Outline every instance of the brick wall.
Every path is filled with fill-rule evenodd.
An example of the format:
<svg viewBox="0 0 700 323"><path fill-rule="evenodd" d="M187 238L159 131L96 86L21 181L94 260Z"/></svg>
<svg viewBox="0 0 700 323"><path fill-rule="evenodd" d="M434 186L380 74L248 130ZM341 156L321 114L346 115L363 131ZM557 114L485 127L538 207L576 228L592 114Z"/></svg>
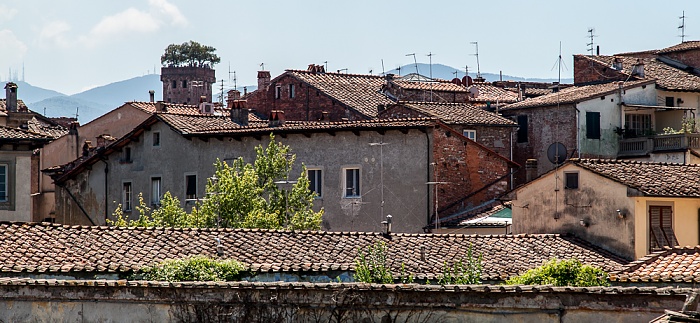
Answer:
<svg viewBox="0 0 700 323"><path fill-rule="evenodd" d="M201 96L206 96L206 102L212 102L212 85L216 80L214 70L210 68L192 67L163 67L161 70L161 80L163 84L163 101L168 102L186 104L199 104L199 100ZM202 81L201 86L193 86L195 81ZM187 82L185 87L183 87L183 81ZM172 86L174 81L175 87Z"/></svg>
<svg viewBox="0 0 700 323"><path fill-rule="evenodd" d="M627 77L623 75L618 71L609 66L603 66L588 59L581 55L574 55L574 84L578 85L582 84L598 82L620 80L624 81Z"/></svg>
<svg viewBox="0 0 700 323"><path fill-rule="evenodd" d="M555 142L562 142L567 149L567 157L576 152L577 145L576 138L577 125L576 124L576 111L573 105L563 105L558 108L555 106L532 108L513 111L504 111L504 116L509 117L514 120L519 116L527 116L528 124L527 142L517 143L517 135L514 136L513 151L513 161L524 166L527 159L536 159L538 162L538 168L537 172L538 176L552 169L554 165L547 159L547 150L550 145ZM521 167L515 174L515 186L525 183L526 176L524 167Z"/></svg>
<svg viewBox="0 0 700 323"><path fill-rule="evenodd" d="M500 196L509 188L508 184L509 164L506 160L494 152L465 138L458 132L445 126L438 126L433 131L433 160L436 164L431 181L448 183L439 185L438 206L440 214L449 215L477 205ZM502 180L498 179L505 176Z"/></svg>
<svg viewBox="0 0 700 323"><path fill-rule="evenodd" d="M266 117L273 110L280 110L284 111L286 120L295 120L312 121L319 120L323 117L323 112L327 112L328 117L330 121L339 121L345 118L349 120L362 120L367 118L341 103L296 78L289 75L283 75L273 81L267 89L259 88L246 97L248 108L253 109L259 114ZM290 85L293 85L294 91L293 98L290 94ZM276 94L279 85L279 98Z"/></svg>
<svg viewBox="0 0 700 323"><path fill-rule="evenodd" d="M679 61L687 65L695 67L700 67L700 49L696 49L694 50L683 51L681 52L668 53L661 55L671 59Z"/></svg>

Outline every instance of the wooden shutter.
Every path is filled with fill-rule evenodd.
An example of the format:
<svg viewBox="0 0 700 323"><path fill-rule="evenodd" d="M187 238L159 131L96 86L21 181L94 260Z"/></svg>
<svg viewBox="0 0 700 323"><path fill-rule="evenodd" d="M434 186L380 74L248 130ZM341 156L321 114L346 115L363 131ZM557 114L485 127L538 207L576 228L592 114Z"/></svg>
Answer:
<svg viewBox="0 0 700 323"><path fill-rule="evenodd" d="M678 245L677 239L673 230L673 222L672 207L668 206L649 206L650 246L650 250L657 250L665 246L674 246Z"/></svg>
<svg viewBox="0 0 700 323"><path fill-rule="evenodd" d="M586 112L586 138L591 139L600 139L601 135L600 124L600 112Z"/></svg>

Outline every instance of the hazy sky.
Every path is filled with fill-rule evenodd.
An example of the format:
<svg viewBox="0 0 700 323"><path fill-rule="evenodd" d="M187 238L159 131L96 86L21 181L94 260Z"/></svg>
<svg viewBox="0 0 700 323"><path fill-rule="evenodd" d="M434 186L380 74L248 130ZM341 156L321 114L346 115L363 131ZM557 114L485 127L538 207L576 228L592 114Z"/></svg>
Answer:
<svg viewBox="0 0 700 323"><path fill-rule="evenodd" d="M0 0L0 80L8 80L11 68L21 80L23 63L25 80L34 85L71 94L93 87L150 73L160 68L160 56L167 45L192 40L215 47L222 60L217 67L217 79L229 79L229 64L237 73L238 85L256 84L256 73L262 63L275 77L287 69L305 69L308 64L327 61L329 71L347 68L350 73L382 72L381 59L387 70L413 62L413 58L405 54L416 53L417 62L428 63L427 53L433 52L433 62L461 68L468 64L471 72L476 70L475 46L469 43L478 41L481 71L527 77L557 77L556 63L560 40L567 70L563 77L572 77L572 54L587 54L587 29L595 27L595 41L603 54L661 48L680 42L679 17L685 9L687 40L700 39L700 1L609 1L534 1L512 0L486 1L294 1L259 1L123 0L119 1L39 0L21 1Z"/></svg>

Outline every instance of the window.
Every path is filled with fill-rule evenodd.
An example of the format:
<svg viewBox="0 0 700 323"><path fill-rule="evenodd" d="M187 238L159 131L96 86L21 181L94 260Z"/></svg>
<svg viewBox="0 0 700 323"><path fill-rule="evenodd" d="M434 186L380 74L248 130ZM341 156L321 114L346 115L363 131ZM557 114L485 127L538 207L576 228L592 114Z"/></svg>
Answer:
<svg viewBox="0 0 700 323"><path fill-rule="evenodd" d="M586 138L591 139L600 139L601 134L600 123L600 112L586 112Z"/></svg>
<svg viewBox="0 0 700 323"><path fill-rule="evenodd" d="M152 145L155 147L159 147L160 145L160 133L158 132L154 132L152 135Z"/></svg>
<svg viewBox="0 0 700 323"><path fill-rule="evenodd" d="M344 193L344 197L349 198L361 197L360 184L360 168L345 168L344 171L344 186L345 190Z"/></svg>
<svg viewBox="0 0 700 323"><path fill-rule="evenodd" d="M129 147L125 147L123 152L123 156L122 163L131 163L132 161L132 157L131 148Z"/></svg>
<svg viewBox="0 0 700 323"><path fill-rule="evenodd" d="M659 250L665 246L670 246L672 247L678 245L678 242L673 231L672 206L649 206L649 226L650 230L649 233L650 251Z"/></svg>
<svg viewBox="0 0 700 323"><path fill-rule="evenodd" d="M275 99L280 99L281 95L281 86L277 85L275 88Z"/></svg>
<svg viewBox="0 0 700 323"><path fill-rule="evenodd" d="M172 86L170 86L174 89L177 88L177 81L173 80L172 82Z"/></svg>
<svg viewBox="0 0 700 323"><path fill-rule="evenodd" d="M674 105L674 97L666 97L665 100L665 106L669 107L673 107Z"/></svg>
<svg viewBox="0 0 700 323"><path fill-rule="evenodd" d="M521 116L517 116L517 123L519 127L517 133L517 142L519 143L523 143L528 142L528 116L526 115L519 115Z"/></svg>
<svg viewBox="0 0 700 323"><path fill-rule="evenodd" d="M468 138L474 141L476 141L476 130L463 130L463 135Z"/></svg>
<svg viewBox="0 0 700 323"><path fill-rule="evenodd" d="M188 200L192 200L197 199L197 179L196 175L186 175L185 178L185 199Z"/></svg>
<svg viewBox="0 0 700 323"><path fill-rule="evenodd" d="M564 172L565 178L565 188L568 189L577 189L579 186L579 173L577 172L566 172L565 174Z"/></svg>
<svg viewBox="0 0 700 323"><path fill-rule="evenodd" d="M151 180L151 205L160 205L161 195L161 177L152 177Z"/></svg>
<svg viewBox="0 0 700 323"><path fill-rule="evenodd" d="M8 202L9 198L8 189L9 185L8 184L8 165L6 164L0 164L0 202Z"/></svg>
<svg viewBox="0 0 700 323"><path fill-rule="evenodd" d="M122 199L122 210L127 212L132 210L132 183L130 182L124 182L123 184Z"/></svg>
<svg viewBox="0 0 700 323"><path fill-rule="evenodd" d="M322 170L320 169L307 169L307 173L309 181L309 190L310 190L316 193L317 197L317 198L321 198L323 196L322 193Z"/></svg>
<svg viewBox="0 0 700 323"><path fill-rule="evenodd" d="M187 88L187 80L183 80L182 83L182 88Z"/></svg>
<svg viewBox="0 0 700 323"><path fill-rule="evenodd" d="M651 115L649 114L625 114L625 124L626 134L628 130L632 136L641 136L649 134L652 132Z"/></svg>
<svg viewBox="0 0 700 323"><path fill-rule="evenodd" d="M294 84L289 84L289 98L294 98L295 96L295 89Z"/></svg>

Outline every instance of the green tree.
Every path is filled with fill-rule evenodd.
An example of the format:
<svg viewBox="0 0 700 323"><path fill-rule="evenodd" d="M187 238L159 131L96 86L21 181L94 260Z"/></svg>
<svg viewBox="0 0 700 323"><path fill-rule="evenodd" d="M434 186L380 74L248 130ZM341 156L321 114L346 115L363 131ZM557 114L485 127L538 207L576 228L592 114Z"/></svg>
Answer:
<svg viewBox="0 0 700 323"><path fill-rule="evenodd" d="M171 44L167 46L161 58L161 62L163 66L174 67L183 67L187 66L192 67L212 67L220 62L220 58L215 53L216 49L211 46L206 46L194 41L190 41L180 44Z"/></svg>
<svg viewBox="0 0 700 323"><path fill-rule="evenodd" d="M132 279L140 279L158 281L168 281L172 282L187 281L235 281L240 279L241 272L245 269L243 264L235 260L224 260L214 259L202 256L197 256L183 259L167 260L153 266L143 267L133 275Z"/></svg>
<svg viewBox="0 0 700 323"><path fill-rule="evenodd" d="M451 285L456 284L460 285L467 284L477 284L481 283L482 265L482 258L481 253L478 257L474 257L472 247L470 244L468 251L467 258L456 262L450 267L445 261L443 264L443 273L438 276L438 285Z"/></svg>
<svg viewBox="0 0 700 323"><path fill-rule="evenodd" d="M288 180L296 155L290 154L291 148L275 141L274 136L270 134L270 143L265 147L259 145L256 149L256 159L253 164L247 163L241 158L234 160L231 165L219 160L215 162L215 181L209 178L206 189L208 197L195 212L215 223L220 218L220 227L284 229L320 229L321 220L323 209L317 212L312 209L315 193L309 190L309 182L305 165L296 181ZM282 182L293 184L287 188Z"/></svg>
<svg viewBox="0 0 700 323"><path fill-rule="evenodd" d="M359 282L385 284L389 284L394 282L393 276L390 268L386 261L387 259L387 248L386 243L382 241L379 241L373 245L368 246L364 252L362 249L358 250L358 256L355 262L355 270L354 279Z"/></svg>
<svg viewBox="0 0 700 323"><path fill-rule="evenodd" d="M142 192L138 197L139 203L135 208L139 215L137 219L129 219L123 214L121 205L119 205L113 214L114 220L106 219L107 223L114 226L127 227L207 227L207 219L197 215L196 211L189 215L180 205L180 200L176 197L172 196L170 192L166 192L161 200L159 208L152 208L148 207L143 198Z"/></svg>
<svg viewBox="0 0 700 323"><path fill-rule="evenodd" d="M509 285L544 285L551 284L557 286L574 286L578 287L597 286L609 286L608 278L608 274L601 269L589 265L583 264L577 259L562 260L552 259L539 267L531 269L520 275L510 278L505 283Z"/></svg>

